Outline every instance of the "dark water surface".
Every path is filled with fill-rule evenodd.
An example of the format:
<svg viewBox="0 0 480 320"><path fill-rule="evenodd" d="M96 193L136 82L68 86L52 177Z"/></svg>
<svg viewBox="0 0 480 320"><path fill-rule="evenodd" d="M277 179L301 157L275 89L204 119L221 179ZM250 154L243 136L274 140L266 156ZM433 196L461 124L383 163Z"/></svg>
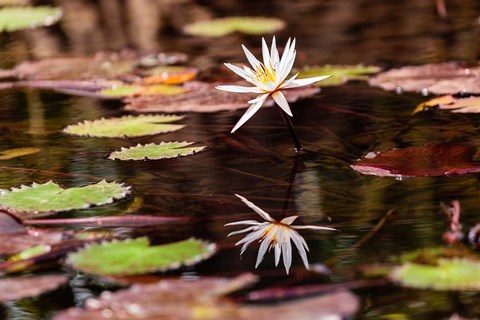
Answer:
<svg viewBox="0 0 480 320"><path fill-rule="evenodd" d="M195 222L175 227L112 230L125 236L149 235L156 243L168 242L193 236L217 242L221 249L212 259L187 271L205 275L236 275L242 272L254 272L257 247L253 246L239 259L239 249L233 246L238 237L226 239L229 229L222 226L229 221L258 218L235 197L236 193L244 196L277 218L281 218L292 170L296 166L295 185L290 199L288 215L299 214L302 223L337 227L341 233L304 232L311 250L309 260L312 265L326 264L332 271L330 278L306 273L296 252L291 272L302 283L342 282L361 278L357 271L366 264L388 262L391 257L413 249L444 245L441 236L449 225L438 204L458 199L462 206L462 222L467 229L480 221L478 175L398 180L360 175L349 168L350 163L370 151L432 143L463 142L480 147L478 116L431 112L411 116L411 110L425 98L419 95L388 92L357 82L338 87L323 88L320 94L292 105L299 136L308 152L295 161L287 131L276 108L263 108L234 135L228 133L244 111L186 115L187 127L175 133L136 139L87 139L61 134L61 128L78 121L123 115L121 104L34 90L2 91L0 102L0 143L3 149L32 146L43 149L40 153L3 162L0 165L34 170L0 170L0 188L53 180L67 187L80 186L103 179L124 182L134 187L134 196L143 198L143 207L135 213L196 217ZM222 62L245 62L239 44L254 48L260 45L260 37L236 35L214 40L201 40L181 35L177 26L189 21L184 15L191 11L213 15L268 15L286 19L288 27L276 35L282 45L290 35L297 38L299 58L295 66L322 64L374 64L386 68L411 64L450 61L476 62L480 56L479 29L480 1L447 1L449 16L445 21L437 16L433 0L387 1L344 0L340 1L223 1L182 4L184 10L165 18L165 25L154 33L156 41L151 43L139 23L138 37L147 38L140 41L128 31L136 26L134 20L117 32L92 1L90 11L100 16L100 29L89 31L75 23L75 11L65 12L66 21L50 29L0 35L0 66L6 68L28 59L65 54L82 55L108 49L131 48L172 50L189 53L193 65L205 71ZM355 290L363 302L357 319L448 319L454 312L470 318L480 314L480 296L476 293L451 293L406 289L389 285ZM58 310L81 304L85 298L99 293L108 285L84 276L77 276L64 288L37 298L8 303L1 306L0 317L7 319L45 319ZM106 154L123 146L173 140L199 141L210 149L193 157L161 161L123 162L106 160ZM62 218L120 214L130 204L132 197L117 204L58 215ZM295 283L283 277L284 269L274 269L272 256L268 255L257 271L271 284ZM381 229L361 246L355 246L393 208L394 213ZM88 37L95 30L100 36Z"/></svg>

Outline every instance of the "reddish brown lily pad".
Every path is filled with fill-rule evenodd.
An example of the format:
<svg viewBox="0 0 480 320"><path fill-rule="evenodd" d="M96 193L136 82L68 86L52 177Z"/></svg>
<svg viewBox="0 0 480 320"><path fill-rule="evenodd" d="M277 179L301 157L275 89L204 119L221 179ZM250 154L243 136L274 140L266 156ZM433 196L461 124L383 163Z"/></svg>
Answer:
<svg viewBox="0 0 480 320"><path fill-rule="evenodd" d="M20 278L10 278L0 279L0 302L8 301L37 296L45 292L54 290L65 283L68 279L68 277L64 275L48 275L44 276L40 276Z"/></svg>
<svg viewBox="0 0 480 320"><path fill-rule="evenodd" d="M263 319L276 319L280 320L293 319L303 319L308 320L329 318L338 319L351 316L358 310L359 304L358 299L349 292L341 290L337 292L316 297L274 305L240 305L225 297L225 295L251 284L255 278L248 274L229 280L222 278L202 278L188 281L184 280L163 280L157 283L145 285L134 285L130 288L112 293L104 293L98 298L88 299L85 304L85 309L72 308L57 315L54 320L78 320L117 319L199 319L236 319L240 320Z"/></svg>
<svg viewBox="0 0 480 320"><path fill-rule="evenodd" d="M480 113L480 96L462 96L458 97L451 95L447 95L431 99L418 105L414 112L415 113L425 110L429 109L436 108L443 110L449 110L454 113Z"/></svg>
<svg viewBox="0 0 480 320"><path fill-rule="evenodd" d="M410 147L402 149L397 148L385 151L377 152L370 152L361 159L352 164L351 167L356 171L365 174L386 177L394 177L398 178L420 176L436 176L460 174L473 173L480 172L480 163L472 160L477 151L476 147L464 145L442 144L440 145L431 145Z"/></svg>
<svg viewBox="0 0 480 320"><path fill-rule="evenodd" d="M215 85L199 82L189 82L184 87L188 92L174 95L139 96L126 99L127 105L125 109L130 111L141 112L214 112L228 110L235 110L249 107L247 101L255 98L257 94L245 94L225 92L216 89ZM284 92L286 99L290 102L294 102L298 100L318 93L320 89L316 87L302 87L286 90ZM272 99L268 99L264 106L272 106L274 103Z"/></svg>
<svg viewBox="0 0 480 320"><path fill-rule="evenodd" d="M448 94L463 93L480 94L480 66L469 67L460 63L450 62L449 63L429 64L418 66L408 66L380 73L374 77L370 78L369 85L380 87L385 90L390 90L414 92L425 94L431 93L436 94Z"/></svg>

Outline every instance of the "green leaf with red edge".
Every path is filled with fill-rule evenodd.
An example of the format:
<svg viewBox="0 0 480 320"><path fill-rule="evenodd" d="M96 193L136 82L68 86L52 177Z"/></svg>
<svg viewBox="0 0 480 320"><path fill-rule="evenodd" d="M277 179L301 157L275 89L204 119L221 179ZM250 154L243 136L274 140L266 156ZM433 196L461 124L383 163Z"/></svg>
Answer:
<svg viewBox="0 0 480 320"><path fill-rule="evenodd" d="M437 108L441 110L448 110L454 113L480 113L480 96L466 96L456 97L452 95L446 95L440 97L434 98L420 104L416 108L413 113L418 113L418 112L430 109Z"/></svg>
<svg viewBox="0 0 480 320"><path fill-rule="evenodd" d="M121 148L121 150L110 153L109 159L114 160L155 160L181 157L185 156L194 155L199 152L206 150L206 146L195 146L189 147L195 142L180 142L162 142L159 144L150 143L152 144L143 145L139 144L135 146L127 148Z"/></svg>
<svg viewBox="0 0 480 320"><path fill-rule="evenodd" d="M216 251L216 245L192 238L183 241L167 244L155 246L150 246L147 238L138 238L119 241L106 242L99 244L92 244L77 252L69 255L68 260L68 264L83 272L100 275L129 275L142 274L161 271L174 270L179 268L184 265L193 265L202 261L210 257Z"/></svg>

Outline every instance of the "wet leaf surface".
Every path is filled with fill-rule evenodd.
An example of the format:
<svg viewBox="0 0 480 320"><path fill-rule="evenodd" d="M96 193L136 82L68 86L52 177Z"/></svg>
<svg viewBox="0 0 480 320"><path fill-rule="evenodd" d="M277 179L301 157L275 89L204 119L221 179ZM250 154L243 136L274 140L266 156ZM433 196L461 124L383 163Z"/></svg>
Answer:
<svg viewBox="0 0 480 320"><path fill-rule="evenodd" d="M416 92L424 94L432 93L433 94L444 94L467 93L476 94L480 93L480 66L469 67L453 61L448 63L430 64L419 66L408 66L396 69L392 69L381 73L369 79L369 85L380 87L385 90L391 90L412 92Z"/></svg>
<svg viewBox="0 0 480 320"><path fill-rule="evenodd" d="M206 150L206 146L196 146L188 147L196 142L162 142L158 145L153 143L145 145L139 145L127 148L123 148L119 151L112 152L108 158L112 160L158 160L163 159L176 158L185 156L194 155L199 152Z"/></svg>
<svg viewBox="0 0 480 320"><path fill-rule="evenodd" d="M184 93L188 91L179 86L165 85L158 84L154 85L135 85L123 84L121 85L116 85L109 88L104 89L99 92L99 96L107 97L118 98L133 96L139 96L162 95L172 95Z"/></svg>
<svg viewBox="0 0 480 320"><path fill-rule="evenodd" d="M22 299L24 298L37 296L45 292L51 291L56 289L67 282L68 278L66 275L47 275L43 276L39 276L8 278L0 279L0 302Z"/></svg>
<svg viewBox="0 0 480 320"><path fill-rule="evenodd" d="M68 263L77 269L83 272L99 275L113 275L118 276L142 274L161 271L174 270L186 265L194 265L208 258L215 253L216 248L214 244L207 243L193 238L178 242L155 246L150 246L147 238L137 238L90 245L76 253L69 255L68 259Z"/></svg>
<svg viewBox="0 0 480 320"><path fill-rule="evenodd" d="M247 101L255 98L257 94L239 94L216 90L215 85L198 82L190 82L183 87L189 91L181 94L164 96L146 96L132 97L125 100L127 104L125 108L126 110L138 112L214 112L247 108L249 106ZM289 102L294 102L300 99L314 95L321 90L316 87L303 87L286 90L284 94L286 98ZM268 99L263 106L273 106L274 102L272 99Z"/></svg>
<svg viewBox="0 0 480 320"><path fill-rule="evenodd" d="M307 299L271 305L239 305L228 299L224 295L252 284L256 279L249 274L228 280L224 278L203 278L191 280L163 280L157 283L145 285L135 285L128 289L111 294L105 294L97 298L86 300L85 309L70 309L57 315L54 320L108 319L121 319L122 317L132 319L191 319L198 316L204 319L247 320L254 319L302 319L307 320L332 318L337 319L352 316L360 306L358 300L352 293L343 290L333 293Z"/></svg>
<svg viewBox="0 0 480 320"><path fill-rule="evenodd" d="M351 166L355 171L365 174L386 177L395 177L436 176L462 174L480 172L480 163L472 160L477 151L475 147L464 145L444 144L442 145L431 145L410 147L402 149L393 149L385 151L375 152L370 152L361 159L353 163Z"/></svg>
<svg viewBox="0 0 480 320"><path fill-rule="evenodd" d="M463 259L439 259L436 265L426 265L411 263L407 263L394 269L391 274L391 278L404 286L409 287L425 289L444 290L480 290L480 262L475 260Z"/></svg>
<svg viewBox="0 0 480 320"><path fill-rule="evenodd" d="M328 65L316 67L314 66L307 66L303 68L299 71L298 79L305 78L327 75L332 75L332 77L328 78L317 83L316 85L321 86L332 86L341 85L349 81L356 80L368 80L368 76L372 74L378 73L381 69L375 66L366 66L359 64L361 65Z"/></svg>
<svg viewBox="0 0 480 320"><path fill-rule="evenodd" d="M125 50L118 53L99 53L93 57L59 57L21 63L12 70L0 70L0 78L17 78L23 80L56 80L60 81L73 80L81 80L86 81L92 86L100 80L110 80L135 81L143 73L150 68L177 63L185 62L187 59L186 55L179 53L160 53L152 55L143 55L133 51ZM53 88L59 84L54 81L47 83Z"/></svg>
<svg viewBox="0 0 480 320"><path fill-rule="evenodd" d="M13 31L51 25L57 22L62 17L62 13L59 8L49 7L7 7L3 8L0 8L0 31Z"/></svg>
<svg viewBox="0 0 480 320"><path fill-rule="evenodd" d="M455 97L451 95L446 95L444 96L438 97L427 101L418 105L414 112L415 113L426 110L437 108L441 110L449 110L454 113L480 113L480 96L467 96Z"/></svg>
<svg viewBox="0 0 480 320"><path fill-rule="evenodd" d="M208 37L221 37L236 32L248 34L261 35L273 33L282 29L285 27L285 22L276 18L254 17L229 17L225 18L221 18L205 21L195 22L184 27L184 32L190 35Z"/></svg>
<svg viewBox="0 0 480 320"><path fill-rule="evenodd" d="M62 132L81 136L98 137L132 137L152 135L176 131L182 129L185 125L171 124L169 123L183 119L183 116L171 115L142 115L138 116L126 116L119 118L102 119L91 121L86 121L73 125L67 126Z"/></svg>
<svg viewBox="0 0 480 320"><path fill-rule="evenodd" d="M192 67L178 66L160 66L155 68L147 69L142 72L143 77L142 83L143 85L164 84L170 85L181 84L185 82L190 81L194 79L198 73L198 69Z"/></svg>
<svg viewBox="0 0 480 320"><path fill-rule="evenodd" d="M61 242L63 238L63 232L58 230L51 230L29 229L25 228L17 221L6 213L0 213L0 254L4 255L7 254L15 254L34 246L43 245L52 245Z"/></svg>
<svg viewBox="0 0 480 320"><path fill-rule="evenodd" d="M111 203L116 199L121 199L130 193L130 187L118 183L102 181L96 184L77 188L64 189L55 183L51 181L44 184L34 184L31 186L23 186L9 190L4 190L0 197L0 207L4 210L21 217L25 218L31 216L40 215L43 213L52 213L77 209L87 208L93 205L99 205Z"/></svg>

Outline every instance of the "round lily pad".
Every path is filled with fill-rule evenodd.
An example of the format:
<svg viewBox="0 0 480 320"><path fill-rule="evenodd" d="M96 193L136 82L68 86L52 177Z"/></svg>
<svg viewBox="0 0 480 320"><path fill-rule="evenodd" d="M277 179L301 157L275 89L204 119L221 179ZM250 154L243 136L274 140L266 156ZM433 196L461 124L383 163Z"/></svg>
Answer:
<svg viewBox="0 0 480 320"><path fill-rule="evenodd" d="M195 142L176 142L162 142L158 145L153 143L145 145L137 144L139 145L128 148L123 148L119 151L112 152L108 158L112 160L155 160L173 158L184 156L193 155L206 149L206 146L191 147L187 147Z"/></svg>
<svg viewBox="0 0 480 320"><path fill-rule="evenodd" d="M420 104L416 108L413 113L435 108L442 110L448 110L454 113L480 113L480 96L463 96L457 97L453 95L447 95L435 98L434 98Z"/></svg>
<svg viewBox="0 0 480 320"><path fill-rule="evenodd" d="M100 95L106 97L119 97L138 96L161 95L169 95L180 94L186 92L186 90L180 86L176 86L164 84L143 85L127 84L123 84L121 85L116 85L110 88L107 88L100 91Z"/></svg>
<svg viewBox="0 0 480 320"><path fill-rule="evenodd" d="M101 244L93 244L75 253L69 255L68 260L69 264L83 272L100 275L131 275L178 269L183 265L193 265L211 256L215 251L215 244L207 243L193 238L178 242L163 245L153 246L149 246L149 242L147 238L138 238L119 241L105 242Z"/></svg>
<svg viewBox="0 0 480 320"><path fill-rule="evenodd" d="M307 66L299 71L298 79L305 78L320 76L329 74L333 76L322 81L317 83L316 85L321 86L332 86L341 85L349 81L354 80L367 80L369 75L377 73L381 70L379 67L373 66L367 66L359 64L360 65L328 65L317 67L311 67Z"/></svg>
<svg viewBox="0 0 480 320"><path fill-rule="evenodd" d="M6 7L0 9L0 31L12 31L51 25L55 23L62 17L62 13L59 8L49 7Z"/></svg>
<svg viewBox="0 0 480 320"><path fill-rule="evenodd" d="M42 184L33 183L32 186L23 186L9 190L2 190L0 194L0 208L13 214L20 213L34 216L41 213L58 212L86 208L95 205L101 205L113 202L116 199L124 198L130 191L130 187L116 182L108 182L104 181L87 186L64 189L52 181Z"/></svg>
<svg viewBox="0 0 480 320"><path fill-rule="evenodd" d="M93 121L86 121L73 125L68 126L63 130L65 133L83 136L96 137L133 137L151 135L175 131L182 129L185 125L173 124L169 123L180 120L184 118L183 116L171 115L141 115L135 117L131 116L127 116L119 118L101 119Z"/></svg>
<svg viewBox="0 0 480 320"><path fill-rule="evenodd" d="M231 33L238 32L247 34L260 35L271 33L281 30L285 27L285 22L277 18L255 17L225 17L227 18L212 19L214 20L196 22L188 25L184 28L184 32L190 35L208 37L221 37Z"/></svg>

